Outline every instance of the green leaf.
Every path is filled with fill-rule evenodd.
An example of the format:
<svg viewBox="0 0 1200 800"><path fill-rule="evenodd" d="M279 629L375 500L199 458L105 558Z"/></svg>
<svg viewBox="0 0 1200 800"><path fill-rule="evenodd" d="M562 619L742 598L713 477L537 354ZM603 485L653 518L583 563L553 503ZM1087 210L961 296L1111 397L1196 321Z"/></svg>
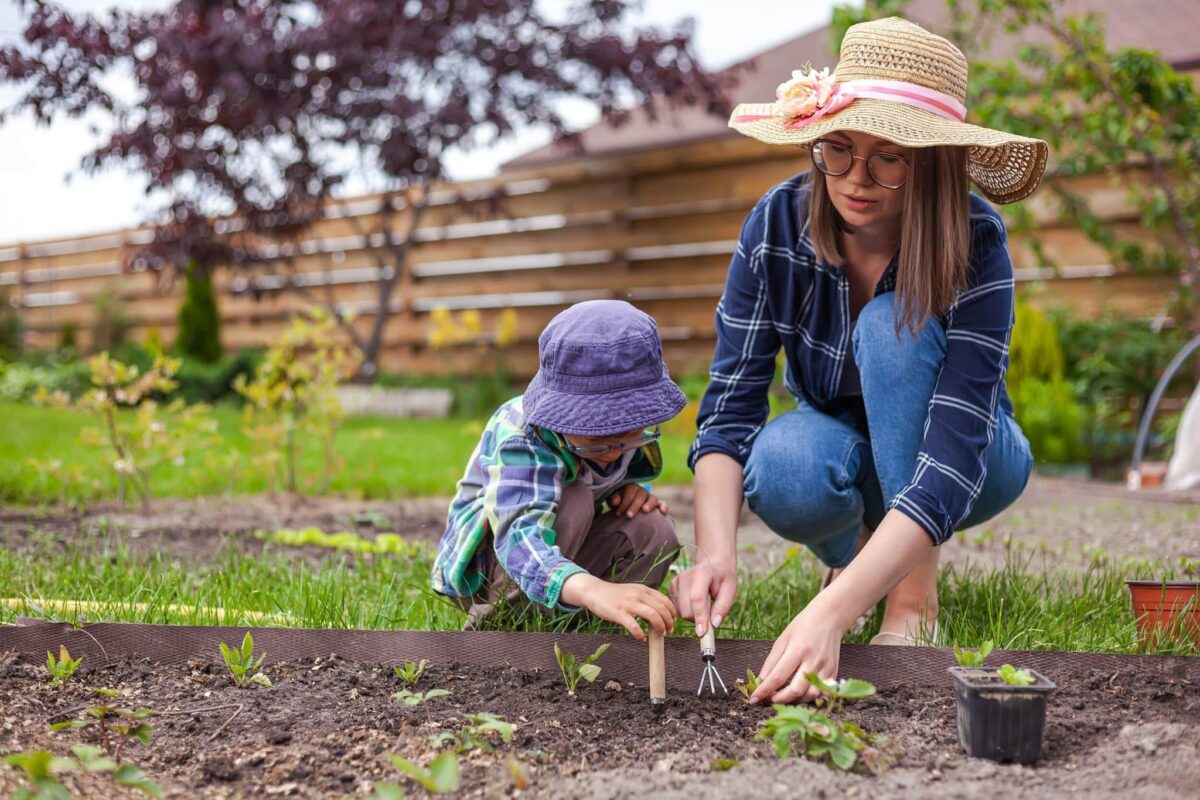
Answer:
<svg viewBox="0 0 1200 800"><path fill-rule="evenodd" d="M75 745L70 748L78 759L80 763L88 772L108 772L117 768L117 763L113 760L104 756L101 748L87 745Z"/></svg>
<svg viewBox="0 0 1200 800"><path fill-rule="evenodd" d="M375 800L404 800L405 794L403 788L396 784L384 783L382 784L375 784Z"/></svg>
<svg viewBox="0 0 1200 800"><path fill-rule="evenodd" d="M874 695L876 692L876 687L870 683L859 679L848 678L836 681L836 689L834 696L845 699L860 699Z"/></svg>
<svg viewBox="0 0 1200 800"><path fill-rule="evenodd" d="M584 663L587 664L592 664L597 660L608 650L611 645L608 643L604 643L597 648L597 650L587 657Z"/></svg>
<svg viewBox="0 0 1200 800"><path fill-rule="evenodd" d="M439 756L432 761L429 768L429 773L432 779L431 791L438 792L448 792L457 791L460 786L460 775L458 757L451 753L446 753Z"/></svg>
<svg viewBox="0 0 1200 800"><path fill-rule="evenodd" d="M739 759L714 759L711 763L711 768L715 771L727 771L737 766L741 763Z"/></svg>
<svg viewBox="0 0 1200 800"><path fill-rule="evenodd" d="M857 752L852 748L839 741L832 743L829 752L830 758L837 767L843 770L851 770L857 759Z"/></svg>
<svg viewBox="0 0 1200 800"><path fill-rule="evenodd" d="M49 727L50 731L55 732L70 729L81 729L93 724L91 720L72 720L51 724Z"/></svg>
<svg viewBox="0 0 1200 800"><path fill-rule="evenodd" d="M386 756L391 761L394 766L415 780L421 785L427 789L433 791L433 781L430 772L423 767L413 763L401 756L387 752Z"/></svg>
<svg viewBox="0 0 1200 800"><path fill-rule="evenodd" d="M1000 677L1006 684L1016 686L1028 686L1036 683L1037 679L1032 673L1025 669L1019 669L1014 667L1010 664L1004 664L999 669L998 673Z"/></svg>
<svg viewBox="0 0 1200 800"><path fill-rule="evenodd" d="M586 663L578 667L579 677L590 683L594 682L601 672L601 668L594 664L590 663Z"/></svg>
<svg viewBox="0 0 1200 800"><path fill-rule="evenodd" d="M155 783L149 780L141 769L130 763L126 763L119 766L112 774L113 780L117 783L140 791L152 797L159 798L163 796L161 788Z"/></svg>

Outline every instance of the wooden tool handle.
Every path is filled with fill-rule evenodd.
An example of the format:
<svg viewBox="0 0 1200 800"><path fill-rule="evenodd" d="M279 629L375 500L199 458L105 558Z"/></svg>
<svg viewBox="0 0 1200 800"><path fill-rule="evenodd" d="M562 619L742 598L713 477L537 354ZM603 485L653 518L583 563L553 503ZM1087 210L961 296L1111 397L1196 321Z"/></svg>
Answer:
<svg viewBox="0 0 1200 800"><path fill-rule="evenodd" d="M711 625L705 629L705 631L700 640L702 650L715 650L715 632Z"/></svg>
<svg viewBox="0 0 1200 800"><path fill-rule="evenodd" d="M657 705L665 703L666 695L665 656L664 635L652 629L649 632L648 648L649 654L649 679L651 703Z"/></svg>

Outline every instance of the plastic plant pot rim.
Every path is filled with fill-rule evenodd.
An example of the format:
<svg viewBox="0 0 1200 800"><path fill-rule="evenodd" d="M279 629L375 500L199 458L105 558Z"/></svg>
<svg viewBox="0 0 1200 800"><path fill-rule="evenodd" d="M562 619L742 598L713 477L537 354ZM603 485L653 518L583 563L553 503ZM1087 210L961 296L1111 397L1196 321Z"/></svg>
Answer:
<svg viewBox="0 0 1200 800"><path fill-rule="evenodd" d="M1018 686L1005 683L1001 681L997 683L980 683L971 681L972 673L979 675L998 676L999 667L970 667L954 666L948 668L948 672L956 682L966 689L985 692L1015 693L1048 694L1056 691L1057 685L1037 670L1032 668L1017 668L1024 669L1036 677L1037 683L1027 686Z"/></svg>
<svg viewBox="0 0 1200 800"><path fill-rule="evenodd" d="M1131 589L1135 587L1178 589L1194 589L1200 592L1200 580L1163 580L1159 581L1151 580L1126 580L1125 583Z"/></svg>

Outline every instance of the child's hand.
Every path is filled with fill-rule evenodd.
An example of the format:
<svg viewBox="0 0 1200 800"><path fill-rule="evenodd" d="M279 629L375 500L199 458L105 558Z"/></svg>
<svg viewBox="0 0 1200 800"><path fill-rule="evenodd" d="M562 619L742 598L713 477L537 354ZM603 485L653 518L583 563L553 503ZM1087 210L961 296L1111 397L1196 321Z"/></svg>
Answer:
<svg viewBox="0 0 1200 800"><path fill-rule="evenodd" d="M630 484L615 491L608 498L609 505L617 514L632 518L639 512L648 513L656 508L664 515L668 513L667 504L638 484Z"/></svg>
<svg viewBox="0 0 1200 800"><path fill-rule="evenodd" d="M611 583L585 573L570 576L563 587L563 598L569 603L583 607L604 620L623 625L637 641L644 641L645 635L637 620L642 619L658 632L665 634L673 629L676 616L676 610L670 599L660 592L645 585L633 583L627 584Z"/></svg>

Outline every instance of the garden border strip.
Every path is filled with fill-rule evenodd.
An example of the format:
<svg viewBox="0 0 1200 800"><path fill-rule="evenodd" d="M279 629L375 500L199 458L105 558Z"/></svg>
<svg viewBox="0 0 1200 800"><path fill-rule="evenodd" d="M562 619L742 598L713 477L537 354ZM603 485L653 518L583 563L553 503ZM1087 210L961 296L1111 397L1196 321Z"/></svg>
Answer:
<svg viewBox="0 0 1200 800"><path fill-rule="evenodd" d="M39 664L62 644L88 668L127 659L146 659L159 664L185 665L192 661L219 662L219 642L238 645L246 631L253 631L256 653L267 655L267 664L336 656L353 662L393 664L424 659L436 664L488 667L508 665L519 669L557 671L553 643L582 657L606 643L612 646L598 661L604 679L646 686L648 664L646 647L626 635L506 632L447 632L152 625L131 623L92 623L77 629L68 623L18 617L16 624L0 626L0 653L12 651ZM870 681L878 687L952 685L947 668L956 664L952 651L945 648L859 645L842 645L839 675ZM1057 668L1068 666L1113 673L1129 669L1200 681L1200 657L996 650L990 657L991 664L1008 662L1038 670L1052 677ZM669 637L666 641L668 690L694 692L702 668L698 640L690 637ZM720 639L717 645L717 667L728 682L760 667L772 644L769 640Z"/></svg>

